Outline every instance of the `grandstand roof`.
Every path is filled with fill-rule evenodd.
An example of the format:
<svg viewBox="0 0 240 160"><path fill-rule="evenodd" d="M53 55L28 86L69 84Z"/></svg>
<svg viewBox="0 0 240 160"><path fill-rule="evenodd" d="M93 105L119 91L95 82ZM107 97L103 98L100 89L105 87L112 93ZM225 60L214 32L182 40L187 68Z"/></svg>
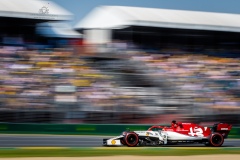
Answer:
<svg viewBox="0 0 240 160"><path fill-rule="evenodd" d="M22 18L29 19L49 20L68 20L72 18L72 13L66 10L55 3L50 1L34 0L0 0L0 17Z"/></svg>
<svg viewBox="0 0 240 160"><path fill-rule="evenodd" d="M48 22L46 23L39 23L36 28L37 33L43 35L47 37L51 37L66 38L81 38L83 37L82 34L81 34L76 31L72 29L72 27L65 23L53 22L49 23Z"/></svg>
<svg viewBox="0 0 240 160"><path fill-rule="evenodd" d="M192 11L178 10L165 9L149 8L131 7L121 6L99 6L92 11L75 26L76 29L95 29L120 28L124 28L128 26L141 26L160 27L169 28L192 29L202 30L225 31L240 32L240 14L221 13L209 12Z"/></svg>

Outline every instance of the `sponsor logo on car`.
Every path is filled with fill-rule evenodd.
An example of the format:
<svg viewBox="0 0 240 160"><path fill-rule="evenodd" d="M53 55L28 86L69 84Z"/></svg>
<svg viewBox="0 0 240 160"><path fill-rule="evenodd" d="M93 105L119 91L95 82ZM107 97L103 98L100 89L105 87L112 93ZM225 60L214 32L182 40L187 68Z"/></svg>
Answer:
<svg viewBox="0 0 240 160"><path fill-rule="evenodd" d="M228 130L228 128L221 128L221 130Z"/></svg>
<svg viewBox="0 0 240 160"><path fill-rule="evenodd" d="M154 134L150 132L146 132L147 137L149 135L154 135Z"/></svg>
<svg viewBox="0 0 240 160"><path fill-rule="evenodd" d="M112 145L115 145L116 143L115 139L114 141L113 139L111 142Z"/></svg>

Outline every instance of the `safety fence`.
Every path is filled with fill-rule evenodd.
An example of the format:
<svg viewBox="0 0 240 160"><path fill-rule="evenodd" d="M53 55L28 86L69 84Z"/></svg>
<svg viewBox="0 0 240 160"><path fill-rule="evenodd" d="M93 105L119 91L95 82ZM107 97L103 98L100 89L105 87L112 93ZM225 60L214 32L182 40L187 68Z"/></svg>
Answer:
<svg viewBox="0 0 240 160"><path fill-rule="evenodd" d="M35 123L29 124L7 123L0 123L0 133L5 134L3 133L10 134L47 134L78 135L118 135L122 132L128 129L131 130L146 130L153 125L148 125L126 124L33 124ZM229 135L229 138L240 138L240 127L233 127Z"/></svg>

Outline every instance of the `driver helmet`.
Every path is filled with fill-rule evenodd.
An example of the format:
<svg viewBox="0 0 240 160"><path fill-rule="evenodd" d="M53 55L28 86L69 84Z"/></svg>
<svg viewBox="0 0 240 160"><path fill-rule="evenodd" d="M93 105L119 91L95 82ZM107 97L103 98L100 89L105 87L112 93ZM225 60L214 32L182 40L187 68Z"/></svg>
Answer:
<svg viewBox="0 0 240 160"><path fill-rule="evenodd" d="M171 122L172 127L177 127L177 123L176 120L172 120L172 124Z"/></svg>

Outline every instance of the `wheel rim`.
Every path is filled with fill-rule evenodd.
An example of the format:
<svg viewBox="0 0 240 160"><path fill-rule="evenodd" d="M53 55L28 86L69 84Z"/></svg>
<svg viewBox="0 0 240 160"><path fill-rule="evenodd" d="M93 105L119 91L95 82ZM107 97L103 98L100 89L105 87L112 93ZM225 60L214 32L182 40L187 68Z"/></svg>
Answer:
<svg viewBox="0 0 240 160"><path fill-rule="evenodd" d="M222 143L222 139L221 136L217 135L215 135L212 137L212 141L214 145L215 143L217 145Z"/></svg>
<svg viewBox="0 0 240 160"><path fill-rule="evenodd" d="M138 138L134 135L133 134L129 135L127 139L129 144L135 144L137 139Z"/></svg>

